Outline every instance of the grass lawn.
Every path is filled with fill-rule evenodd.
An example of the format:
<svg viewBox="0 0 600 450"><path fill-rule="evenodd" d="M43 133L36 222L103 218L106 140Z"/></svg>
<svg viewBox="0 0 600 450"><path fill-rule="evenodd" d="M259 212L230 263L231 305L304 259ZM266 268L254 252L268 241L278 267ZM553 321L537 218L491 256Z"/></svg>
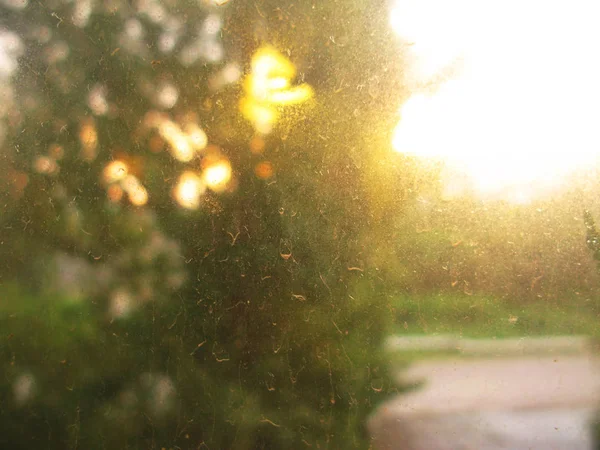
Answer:
<svg viewBox="0 0 600 450"><path fill-rule="evenodd" d="M397 328L395 332L400 335L423 335L450 334L470 338L493 338L565 335L585 335L593 337L600 337L600 307L596 299L579 296L571 296L560 302L539 300L535 302L529 301L521 304L483 295L432 294L397 297L395 301Z"/></svg>

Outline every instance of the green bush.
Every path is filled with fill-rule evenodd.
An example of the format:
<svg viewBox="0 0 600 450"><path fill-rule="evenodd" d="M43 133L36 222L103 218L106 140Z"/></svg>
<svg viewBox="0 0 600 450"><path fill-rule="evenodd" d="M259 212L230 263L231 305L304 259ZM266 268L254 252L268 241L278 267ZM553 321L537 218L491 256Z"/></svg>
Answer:
<svg viewBox="0 0 600 450"><path fill-rule="evenodd" d="M285 45L278 1L262 9L227 5L223 11L189 2L132 2L93 3L88 17L84 2L54 1L24 3L24 10L0 6L3 28L19 38L13 49L18 66L8 86L12 93L3 158L7 171L0 180L2 239L0 277L0 365L0 441L2 448L133 448L367 448L370 442L363 425L372 408L393 390L381 347L392 318L379 269L369 262L368 236L378 229L369 212L373 206L359 170L372 144L362 127L382 112L378 104L383 85L362 92L351 90L336 94L337 84L319 81L329 66L339 69L340 53L320 47L312 57L316 68L305 77L316 91L316 102L287 110L284 119L264 141L264 153L250 152L254 130L238 111L242 82L212 90L210 78L229 66L231 56L214 61L221 50L236 56L239 69L245 73L254 50L263 43ZM233 181L225 192L206 192L195 210L182 210L171 197L172 188L184 170L197 170L215 149L233 168ZM180 124L200 122L212 146L192 162L176 161L156 134L144 124L158 114ZM360 2L347 1L343 8L283 8L297 15L295 33L311 30L302 46L304 58L323 37L311 20L342 13L364 28L372 18L362 15ZM149 203L128 196L102 179L107 165L122 160L149 194ZM260 36L253 26L260 17L273 23L279 37ZM350 101L364 109L360 118L337 120L334 113L345 110ZM167 86L177 87L177 105L169 107L158 95ZM254 174L260 162L272 164L276 175L265 180ZM168 38L178 40L172 52L163 49ZM347 34L363 48L373 44ZM379 70L385 55L369 63ZM221 26L219 33L197 31Z"/></svg>

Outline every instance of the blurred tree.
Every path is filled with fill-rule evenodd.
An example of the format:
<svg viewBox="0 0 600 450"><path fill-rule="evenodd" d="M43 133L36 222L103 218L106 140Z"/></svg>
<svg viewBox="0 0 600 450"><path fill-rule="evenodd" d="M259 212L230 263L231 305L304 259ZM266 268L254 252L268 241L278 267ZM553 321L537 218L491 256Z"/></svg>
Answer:
<svg viewBox="0 0 600 450"><path fill-rule="evenodd" d="M584 223L586 227L587 233L586 238L586 242L588 247L591 251L596 261L600 262L600 234L597 229L594 218L588 210L584 210Z"/></svg>
<svg viewBox="0 0 600 450"><path fill-rule="evenodd" d="M391 183L400 169L381 159L397 105L381 101L389 90L399 89L399 66L387 57L393 46L385 29L384 3L349 0L320 5L303 2L225 2L52 0L41 2L3 0L0 12L0 39L10 72L1 82L11 99L5 110L5 137L1 156L6 170L1 176L2 293L0 362L6 375L0 382L0 443L6 448L367 448L370 441L362 428L367 414L392 389L381 345L392 317L380 271L371 256L387 227L385 209L399 201L394 192L409 194L408 184ZM272 98L287 98L308 82L315 96L298 105L274 100L274 114L263 102L244 117L238 106L244 95L259 95L247 85L264 69L251 58L264 44L273 45L272 64L294 64L298 72L270 79ZM378 196L378 173L397 191Z"/></svg>

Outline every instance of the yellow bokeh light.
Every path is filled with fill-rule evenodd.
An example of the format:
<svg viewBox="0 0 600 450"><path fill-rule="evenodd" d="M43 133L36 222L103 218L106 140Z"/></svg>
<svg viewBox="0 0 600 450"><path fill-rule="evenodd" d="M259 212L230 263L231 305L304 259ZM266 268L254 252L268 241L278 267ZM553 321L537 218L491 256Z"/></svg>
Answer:
<svg viewBox="0 0 600 450"><path fill-rule="evenodd" d="M150 139L149 145L151 151L156 152L161 150L165 141L168 144L171 155L180 162L188 162L194 159L208 144L208 138L205 132L195 121L196 119L195 114L188 114L181 119L184 124L183 128L164 114L156 111L151 111L146 114L144 121L144 126L148 128L156 129L159 135Z"/></svg>
<svg viewBox="0 0 600 450"><path fill-rule="evenodd" d="M120 183L122 188L128 195L128 197L131 203L136 206L140 206L145 205L148 201L148 192L138 179L133 175L127 175Z"/></svg>
<svg viewBox="0 0 600 450"><path fill-rule="evenodd" d="M141 184L137 178L133 175L127 175L121 182L121 186L126 192L130 192L136 190L139 186L140 188Z"/></svg>
<svg viewBox="0 0 600 450"><path fill-rule="evenodd" d="M125 178L128 174L128 167L126 163L120 160L116 160L106 165L103 171L103 178L104 182L108 184L117 182Z"/></svg>
<svg viewBox="0 0 600 450"><path fill-rule="evenodd" d="M269 92L266 98L267 101L278 105L289 105L302 103L309 99L313 96L313 89L307 84L284 90L278 90Z"/></svg>
<svg viewBox="0 0 600 450"><path fill-rule="evenodd" d="M202 179L206 186L216 192L221 192L226 189L232 175L232 171L230 163L224 159L220 159L213 162L209 162L204 169L202 175Z"/></svg>
<svg viewBox="0 0 600 450"><path fill-rule="evenodd" d="M197 151L204 149L207 146L208 140L206 133L195 123L188 123L185 127L187 138L193 148Z"/></svg>
<svg viewBox="0 0 600 450"><path fill-rule="evenodd" d="M161 117L157 118L153 118L152 124L155 124L162 138L169 144L173 157L179 161L184 162L189 162L196 156L196 152L206 147L208 139L204 131L198 125L191 123L187 124L185 133L175 122Z"/></svg>
<svg viewBox="0 0 600 450"><path fill-rule="evenodd" d="M417 156L444 159L454 173L467 173L470 179L468 187L486 195L500 196L521 203L530 201L533 196L558 187L570 172L596 162L600 151L597 106L600 101L600 66L594 62L595 43L600 41L600 30L592 18L596 16L592 3L575 2L571 4L533 2L496 5L482 2L427 0L398 0L391 16L391 24L407 45L406 50L411 56L406 70L414 92L401 108L400 121L393 135L393 147L399 152ZM419 88L435 78L441 73L445 74L433 90ZM544 20L539 20L539 10L544 10ZM557 49L569 49L561 52L557 60ZM456 70L447 72L449 66L455 66Z"/></svg>
<svg viewBox="0 0 600 450"><path fill-rule="evenodd" d="M279 118L280 114L276 107L303 103L314 95L312 88L306 83L294 87L290 87L292 79L296 76L296 68L286 57L273 48L267 46L259 49L253 56L251 65L252 71L246 78L244 84L245 95L240 102L240 108L242 113L253 125L258 132L262 134L270 133L275 123Z"/></svg>
<svg viewBox="0 0 600 450"><path fill-rule="evenodd" d="M189 141L187 137L183 134L178 134L170 136L169 142L171 146L172 154L178 161L184 162L188 162L192 160L195 155L195 151Z"/></svg>
<svg viewBox="0 0 600 450"><path fill-rule="evenodd" d="M128 193L128 197L131 203L136 206L142 206L146 204L148 200L148 194L146 189L142 185L135 190Z"/></svg>
<svg viewBox="0 0 600 450"><path fill-rule="evenodd" d="M206 188L201 178L196 173L189 171L185 171L180 177L173 191L173 196L179 205L188 209L197 209L200 203L200 199Z"/></svg>
<svg viewBox="0 0 600 450"><path fill-rule="evenodd" d="M265 83L268 90L279 90L288 88L290 84L290 80L288 78L282 77L276 77L274 78L270 78L272 79L267 78L267 82Z"/></svg>
<svg viewBox="0 0 600 450"><path fill-rule="evenodd" d="M264 78L279 78L292 79L296 74L296 70L291 61L271 46L263 46L257 50L253 56L251 63L252 71L257 77Z"/></svg>
<svg viewBox="0 0 600 450"><path fill-rule="evenodd" d="M96 128L93 120L90 119L83 122L80 128L79 137L82 148L82 158L87 161L92 161L96 158L97 154L98 137Z"/></svg>
<svg viewBox="0 0 600 450"><path fill-rule="evenodd" d="M242 114L252 122L256 131L262 134L269 134L272 130L273 125L279 116L276 108L256 101L250 98L243 98L240 102L240 107Z"/></svg>

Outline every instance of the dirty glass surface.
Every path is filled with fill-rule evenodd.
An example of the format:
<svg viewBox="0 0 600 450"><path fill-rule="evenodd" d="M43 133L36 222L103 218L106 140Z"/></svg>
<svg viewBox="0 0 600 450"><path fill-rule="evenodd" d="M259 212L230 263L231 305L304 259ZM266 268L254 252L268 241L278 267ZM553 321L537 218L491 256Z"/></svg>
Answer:
<svg viewBox="0 0 600 450"><path fill-rule="evenodd" d="M15 449L257 449L444 448L442 423L464 439L453 448L483 448L507 430L513 437L550 424L537 442L589 446L591 441L572 421L590 424L598 391L588 352L599 332L600 297L599 172L600 67L596 47L600 39L593 2L496 2L389 0L129 0L0 0L0 448ZM441 419L412 426L410 415L393 402L406 393L424 392L417 406ZM468 413L485 399L490 413L470 428ZM540 413L527 431L523 414L505 415L517 405ZM571 390L544 383L553 369ZM497 377L498 400L481 386ZM419 391L413 383L431 375L429 391ZM521 392L538 395L524 406Z"/></svg>

